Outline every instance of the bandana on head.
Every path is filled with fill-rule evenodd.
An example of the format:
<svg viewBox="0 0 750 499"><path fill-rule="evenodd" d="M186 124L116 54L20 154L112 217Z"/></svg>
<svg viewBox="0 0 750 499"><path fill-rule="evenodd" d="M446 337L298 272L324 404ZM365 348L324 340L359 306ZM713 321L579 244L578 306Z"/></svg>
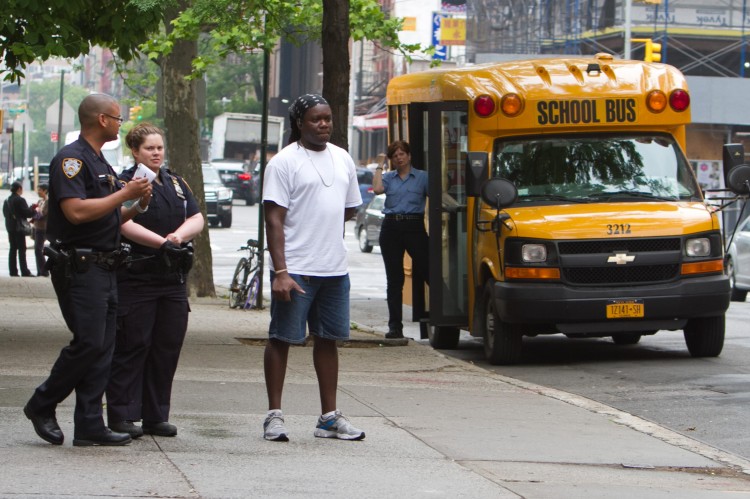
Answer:
<svg viewBox="0 0 750 499"><path fill-rule="evenodd" d="M319 94L305 94L297 98L289 108L289 113L291 122L296 124L299 119L303 118L307 110L318 105L329 105L327 101Z"/></svg>

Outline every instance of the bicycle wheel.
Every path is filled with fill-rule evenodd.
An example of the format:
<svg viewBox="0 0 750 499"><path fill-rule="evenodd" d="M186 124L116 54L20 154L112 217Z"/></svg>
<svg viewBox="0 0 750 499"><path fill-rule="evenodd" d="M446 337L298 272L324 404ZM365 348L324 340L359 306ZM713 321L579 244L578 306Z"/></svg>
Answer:
<svg viewBox="0 0 750 499"><path fill-rule="evenodd" d="M229 290L230 290L229 304L231 308L236 308L242 306L245 302L246 298L247 282L249 275L247 267L248 263L247 258L242 257L238 263L231 282Z"/></svg>
<svg viewBox="0 0 750 499"><path fill-rule="evenodd" d="M246 288L246 299L244 307L246 309L254 309L259 308L259 304L260 280L260 272L256 270L250 279L248 284Z"/></svg>

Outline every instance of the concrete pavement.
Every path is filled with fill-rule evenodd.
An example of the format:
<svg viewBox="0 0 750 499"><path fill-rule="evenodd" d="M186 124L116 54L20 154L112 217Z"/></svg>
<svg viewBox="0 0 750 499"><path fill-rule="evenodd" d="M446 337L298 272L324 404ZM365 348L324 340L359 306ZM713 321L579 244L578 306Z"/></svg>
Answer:
<svg viewBox="0 0 750 499"><path fill-rule="evenodd" d="M197 498L262 497L427 497L572 498L577 497L638 498L677 498L750 497L750 462L609 407L562 392L495 375L474 365L449 358L415 341L387 343L380 334L354 328L351 343L341 348L339 408L368 435L361 443L319 439L312 435L320 404L309 347L292 347L284 397L284 409L291 440L287 443L267 442L261 437L266 401L263 373L263 348L269 311L230 310L225 299L193 299L190 325L174 386L171 422L180 429L177 438L144 437L123 448L73 448L72 397L60 404L57 415L67 440L62 447L49 445L37 437L21 409L35 388L46 376L59 351L70 339L48 278L0 278L0 492L0 497L193 497Z"/></svg>

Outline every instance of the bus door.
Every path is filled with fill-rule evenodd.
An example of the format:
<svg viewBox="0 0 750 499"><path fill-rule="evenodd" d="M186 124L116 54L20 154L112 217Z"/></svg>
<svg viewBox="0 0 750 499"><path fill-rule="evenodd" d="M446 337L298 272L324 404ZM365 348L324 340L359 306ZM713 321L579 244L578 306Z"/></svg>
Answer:
<svg viewBox="0 0 750 499"><path fill-rule="evenodd" d="M409 141L411 146L413 164L426 168L429 176L428 192L430 281L429 292L429 322L431 327L448 332L447 336L457 341L459 328L468 326L468 277L467 234L467 199L465 187L465 160L467 149L467 102L462 102L413 103L409 107ZM425 327L421 335L425 338Z"/></svg>

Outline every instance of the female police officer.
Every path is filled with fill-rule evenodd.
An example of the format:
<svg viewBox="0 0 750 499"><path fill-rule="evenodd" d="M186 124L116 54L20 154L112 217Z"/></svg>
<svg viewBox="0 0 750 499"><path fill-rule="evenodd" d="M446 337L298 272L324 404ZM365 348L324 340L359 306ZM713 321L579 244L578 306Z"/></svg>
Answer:
<svg viewBox="0 0 750 499"><path fill-rule="evenodd" d="M126 136L126 143L132 152L136 166L123 172L119 179L126 181L133 179L140 163L153 172L152 195L149 206L134 218L134 222L168 239L171 251L158 251L133 243L131 266L118 270L118 287L119 299L116 342L109 383L106 392L109 429L138 438L145 433L162 436L175 436L178 428L168 422L172 384L187 327L189 307L187 296L186 276L191 263L192 253L185 245L203 230L204 220L194 196L184 180L161 167L164 159L164 141L162 129L148 123L142 123L135 126ZM132 422L143 420L140 427Z"/></svg>

